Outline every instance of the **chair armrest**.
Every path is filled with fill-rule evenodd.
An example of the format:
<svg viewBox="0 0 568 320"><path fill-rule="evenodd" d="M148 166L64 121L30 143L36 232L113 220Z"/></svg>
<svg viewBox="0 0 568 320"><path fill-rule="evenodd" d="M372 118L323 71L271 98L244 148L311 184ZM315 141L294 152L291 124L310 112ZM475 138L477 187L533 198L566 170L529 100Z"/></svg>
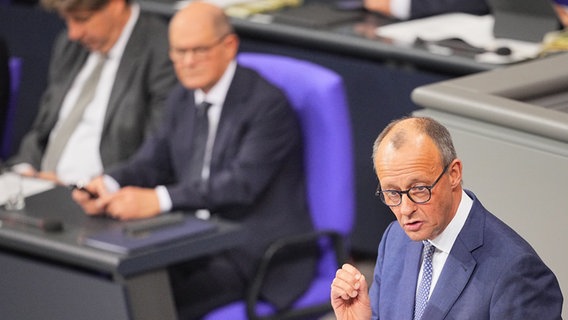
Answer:
<svg viewBox="0 0 568 320"><path fill-rule="evenodd" d="M251 284L247 292L246 301L246 310L248 318L252 320L257 319L262 319L266 320L271 319L285 319L281 315L273 317L269 316L262 317L256 314L256 305L259 299L262 286L270 265L273 259L280 251L288 248L305 244L318 244L317 241L326 238L331 240L332 247L336 258L338 269L347 259L347 252L343 235L335 231L329 230L321 230L285 237L274 241L266 250L260 262L256 275ZM290 314L293 315L292 311Z"/></svg>

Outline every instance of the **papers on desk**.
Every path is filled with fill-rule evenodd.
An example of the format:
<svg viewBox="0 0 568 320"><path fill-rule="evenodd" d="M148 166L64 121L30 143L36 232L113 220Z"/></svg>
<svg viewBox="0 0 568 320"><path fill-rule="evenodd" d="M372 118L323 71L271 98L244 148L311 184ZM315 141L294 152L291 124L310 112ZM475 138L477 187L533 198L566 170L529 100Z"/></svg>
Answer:
<svg viewBox="0 0 568 320"><path fill-rule="evenodd" d="M233 17L246 18L252 15L268 12L276 11L284 8L301 6L304 0L208 0L208 2L212 3L224 9L226 14ZM180 0L176 2L175 8L178 10L184 7L194 0Z"/></svg>
<svg viewBox="0 0 568 320"><path fill-rule="evenodd" d="M255 0L208 0L207 2L214 4L222 8L226 8L230 6L243 3L257 1ZM176 2L175 8L177 9L181 9L182 8L186 5L194 1L192 0L181 0Z"/></svg>
<svg viewBox="0 0 568 320"><path fill-rule="evenodd" d="M494 20L492 15L479 16L462 13L449 13L426 18L407 21L383 26L376 29L377 35L391 39L396 43L404 45L413 45L417 38L433 42L453 38L458 38L476 47L486 49L488 52L475 55L475 60L482 63L504 64L531 59L537 56L541 47L541 43L536 43L505 39L496 39L493 35L493 30ZM506 57L500 56L492 52L501 47L507 47L511 49L512 54ZM453 51L440 49L442 50L430 50L435 53L451 55Z"/></svg>
<svg viewBox="0 0 568 320"><path fill-rule="evenodd" d="M15 173L7 172L0 176L0 205L5 204L8 199L9 194L8 190L13 190L18 188L18 183L21 183L21 186L24 197L28 197L35 194L55 188L55 183L45 180L27 177L22 177L19 179L14 179Z"/></svg>

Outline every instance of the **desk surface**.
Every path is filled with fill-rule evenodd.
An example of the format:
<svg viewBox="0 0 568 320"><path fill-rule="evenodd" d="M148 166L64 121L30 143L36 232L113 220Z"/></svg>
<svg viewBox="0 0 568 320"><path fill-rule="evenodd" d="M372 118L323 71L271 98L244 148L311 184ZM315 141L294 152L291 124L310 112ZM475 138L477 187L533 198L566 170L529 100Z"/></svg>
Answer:
<svg viewBox="0 0 568 320"><path fill-rule="evenodd" d="M391 44L385 39L378 39L375 33L376 26L393 22L377 15L368 14L359 21L334 26L327 29L313 29L279 23L268 24L237 18L233 19L235 27L241 38L241 50L285 55L314 62L335 71L343 77L346 87L352 122L356 167L357 222L351 241L353 250L375 256L380 235L395 216L372 194L377 185L369 155L370 149L378 131L392 120L412 112L418 108L410 99L410 93L416 87L454 77L486 70L495 67L481 65L470 59L452 56L446 57L433 54L421 49L400 47ZM20 6L6 6L0 9L0 30L9 30L8 35L13 45L13 52L24 58L24 76L22 80L22 90L28 93L22 97L18 117L14 147L31 125L43 87L41 83L47 72L47 59L50 54L51 40L62 27L62 23L57 15L35 8ZM143 9L161 14L167 19L174 12L172 0L139 0ZM36 38L38 28L42 30L41 37Z"/></svg>
<svg viewBox="0 0 568 320"><path fill-rule="evenodd" d="M568 96L568 75L562 66L568 64L568 53L562 53L557 55L494 71L481 73L428 85L417 88L412 92L412 97L416 103L422 106L500 126L514 129L548 139L554 140L559 143L558 151L568 156L568 152L565 147L568 142L568 110L567 106Z"/></svg>
<svg viewBox="0 0 568 320"><path fill-rule="evenodd" d="M297 46L372 60L388 60L412 64L417 66L458 75L466 74L495 69L497 65L479 63L468 57L454 55L446 56L432 53L424 49L393 44L389 39L381 38L374 32L377 27L395 22L396 21L368 12L361 12L361 19L355 21L338 24L323 28L311 28L275 22L265 22L271 20L232 18L233 25L238 33L242 36L277 42L291 43ZM172 2L148 0L139 1L143 10L158 13L166 16L170 16L176 11ZM315 3L307 1L306 3Z"/></svg>
<svg viewBox="0 0 568 320"><path fill-rule="evenodd" d="M119 254L84 246L82 240L88 235L123 223L104 217L92 217L85 215L81 208L71 199L69 189L59 187L27 198L25 211L22 213L33 217L54 218L64 221L64 231L48 233L32 227L6 225L0 226L0 246L10 250L14 250L46 259L60 261L83 268L115 274L126 277L141 272L159 268L206 254L238 245L239 233L241 228L236 224L225 221L216 221L218 227L215 232L193 236L187 239L181 239L166 245L126 255Z"/></svg>

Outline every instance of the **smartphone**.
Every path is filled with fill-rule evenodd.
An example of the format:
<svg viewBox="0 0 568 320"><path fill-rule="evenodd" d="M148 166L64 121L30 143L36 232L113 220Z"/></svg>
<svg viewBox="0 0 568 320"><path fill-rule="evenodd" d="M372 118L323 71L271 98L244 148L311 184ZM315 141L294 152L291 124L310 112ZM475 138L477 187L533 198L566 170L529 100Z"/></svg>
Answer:
<svg viewBox="0 0 568 320"><path fill-rule="evenodd" d="M83 186L75 184L73 184L69 187L73 190L78 190L87 193L91 199L99 198L98 197L98 195L90 191Z"/></svg>

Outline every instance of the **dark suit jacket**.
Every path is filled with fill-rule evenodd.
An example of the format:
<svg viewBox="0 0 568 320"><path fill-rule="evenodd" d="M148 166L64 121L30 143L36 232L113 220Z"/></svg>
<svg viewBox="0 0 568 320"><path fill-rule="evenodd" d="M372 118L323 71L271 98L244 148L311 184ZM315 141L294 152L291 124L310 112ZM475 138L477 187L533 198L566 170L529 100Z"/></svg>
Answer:
<svg viewBox="0 0 568 320"><path fill-rule="evenodd" d="M417 18L451 12L461 12L475 14L488 14L490 10L485 0L411 0L410 17L411 19Z"/></svg>
<svg viewBox="0 0 568 320"><path fill-rule="evenodd" d="M100 154L104 168L126 159L135 152L148 132L156 128L161 118L164 102L169 92L177 81L168 54L167 27L164 21L157 17L141 12L137 22L128 41L121 59L105 116L100 146ZM39 169L49 136L57 121L62 102L73 81L86 60L89 53L81 44L69 41L63 31L56 40L50 64L48 86L42 97L40 108L31 129L24 137L17 154L9 160L13 164L24 162L29 163Z"/></svg>
<svg viewBox="0 0 568 320"><path fill-rule="evenodd" d="M119 168L107 172L119 182L121 186L132 185L148 187L165 184L173 203L173 209L191 210L206 208L216 215L241 222L248 231L245 236L245 245L231 252L232 259L244 275L250 279L255 271L255 266L262 252L270 242L285 235L304 232L312 229L305 192L301 130L295 113L282 93L253 71L239 66L226 96L213 149L209 181L205 189L200 187L200 183L189 178L192 132L194 124L194 93L180 86L175 88L167 102L164 124L156 135L152 135L129 161ZM265 298L282 307L305 289L311 278L313 269L313 260L306 259L297 264L281 265L282 269L264 291Z"/></svg>
<svg viewBox="0 0 568 320"><path fill-rule="evenodd" d="M422 319L428 320L447 319L560 319L563 299L557 279L528 243L513 230L485 209L473 193L467 192L474 201L470 214L456 240L424 312ZM370 295L374 319L412 319L417 281L420 263L422 243L410 240L395 220L385 231L379 249L379 253Z"/></svg>
<svg viewBox="0 0 568 320"><path fill-rule="evenodd" d="M8 103L10 96L10 82L9 59L9 53L7 45L2 37L0 37L0 148L3 141L3 136L5 128L8 105Z"/></svg>

